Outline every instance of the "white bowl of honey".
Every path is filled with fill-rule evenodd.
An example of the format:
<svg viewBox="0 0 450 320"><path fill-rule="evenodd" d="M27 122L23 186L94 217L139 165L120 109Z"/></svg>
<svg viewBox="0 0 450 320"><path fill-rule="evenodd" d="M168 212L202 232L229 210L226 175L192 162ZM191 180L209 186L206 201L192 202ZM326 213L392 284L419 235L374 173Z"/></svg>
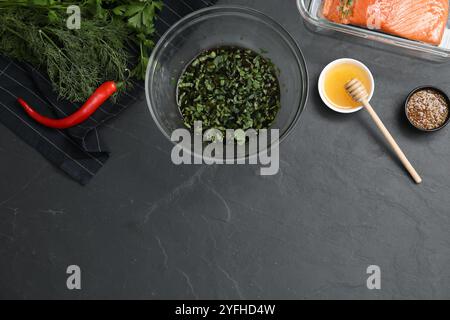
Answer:
<svg viewBox="0 0 450 320"><path fill-rule="evenodd" d="M361 110L363 107L353 100L347 92L345 88L346 83L355 78L361 81L369 93L369 102L373 95L375 87L373 75L369 69L361 62L357 60L346 58L333 61L324 68L320 76L318 85L320 97L329 108L340 113L352 113Z"/></svg>

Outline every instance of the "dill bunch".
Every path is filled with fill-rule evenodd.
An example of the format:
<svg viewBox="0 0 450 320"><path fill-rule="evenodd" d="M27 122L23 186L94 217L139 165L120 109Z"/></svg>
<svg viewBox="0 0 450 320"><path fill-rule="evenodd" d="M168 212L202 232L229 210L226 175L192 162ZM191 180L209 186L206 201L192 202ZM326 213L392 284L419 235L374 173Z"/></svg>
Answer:
<svg viewBox="0 0 450 320"><path fill-rule="evenodd" d="M127 32L125 23L119 20L94 19L84 18L80 30L70 30L66 27L64 17L53 16L50 24L47 10L38 8L7 8L0 9L0 52L8 57L30 63L36 67L47 72L54 89L60 97L75 102L84 102L100 84L106 81L111 80L125 84L129 75L128 69L129 54L125 47Z"/></svg>
<svg viewBox="0 0 450 320"><path fill-rule="evenodd" d="M46 71L55 90L60 97L75 102L84 102L101 83L112 80L120 84L119 92L131 87L129 77L144 80L150 54L153 47L154 25L158 13L163 7L162 0L88 0L78 1L64 0L0 0L0 53L12 58L30 63L41 70ZM69 30L66 25L67 14L66 10L69 5L78 5L82 11L81 30ZM137 54L129 54L132 47L137 47Z"/></svg>

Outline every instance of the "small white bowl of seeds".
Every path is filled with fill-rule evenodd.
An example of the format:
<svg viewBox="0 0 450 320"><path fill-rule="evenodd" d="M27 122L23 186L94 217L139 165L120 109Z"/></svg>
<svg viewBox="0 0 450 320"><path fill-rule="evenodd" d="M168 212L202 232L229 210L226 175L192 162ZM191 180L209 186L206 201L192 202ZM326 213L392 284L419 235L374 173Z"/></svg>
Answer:
<svg viewBox="0 0 450 320"><path fill-rule="evenodd" d="M450 98L441 90L432 86L423 86L413 90L406 99L405 106L405 110L406 116L410 123L416 128L422 131L429 132L433 132L441 129L449 123L450 119Z"/></svg>

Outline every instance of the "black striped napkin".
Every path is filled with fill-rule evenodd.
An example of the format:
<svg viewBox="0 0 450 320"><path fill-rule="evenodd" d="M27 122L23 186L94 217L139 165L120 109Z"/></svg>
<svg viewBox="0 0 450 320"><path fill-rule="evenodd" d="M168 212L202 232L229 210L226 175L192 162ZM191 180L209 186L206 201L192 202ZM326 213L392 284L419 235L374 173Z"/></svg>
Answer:
<svg viewBox="0 0 450 320"><path fill-rule="evenodd" d="M109 152L98 133L97 128L103 123L112 119L138 99L143 99L144 88L142 83L135 83L135 90L125 95L115 105L107 101L90 119L78 126L67 130L57 130L44 127L36 123L28 117L16 101L18 96L23 98L42 113L56 118L65 116L74 112L78 106L64 101L60 101L52 91L50 84L46 76L35 69L30 65L16 62L0 56L0 121L13 132L38 151L47 159L65 172L71 177L83 185L87 184L91 179L102 167L109 158ZM172 25L184 16L196 10L212 5L217 0L163 0L165 5L156 24L157 36L159 37Z"/></svg>

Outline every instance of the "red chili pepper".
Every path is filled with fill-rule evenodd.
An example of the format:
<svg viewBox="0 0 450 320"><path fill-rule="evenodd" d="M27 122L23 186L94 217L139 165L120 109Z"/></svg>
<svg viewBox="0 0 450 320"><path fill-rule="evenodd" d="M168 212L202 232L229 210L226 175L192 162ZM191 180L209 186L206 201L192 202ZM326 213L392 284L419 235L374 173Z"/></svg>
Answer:
<svg viewBox="0 0 450 320"><path fill-rule="evenodd" d="M18 98L18 101L32 119L45 126L58 129L66 129L78 125L86 120L113 94L117 91L117 87L114 81L109 81L104 83L99 87L95 91L89 98L81 108L71 115L61 119L54 119L43 116L30 107L22 98Z"/></svg>

